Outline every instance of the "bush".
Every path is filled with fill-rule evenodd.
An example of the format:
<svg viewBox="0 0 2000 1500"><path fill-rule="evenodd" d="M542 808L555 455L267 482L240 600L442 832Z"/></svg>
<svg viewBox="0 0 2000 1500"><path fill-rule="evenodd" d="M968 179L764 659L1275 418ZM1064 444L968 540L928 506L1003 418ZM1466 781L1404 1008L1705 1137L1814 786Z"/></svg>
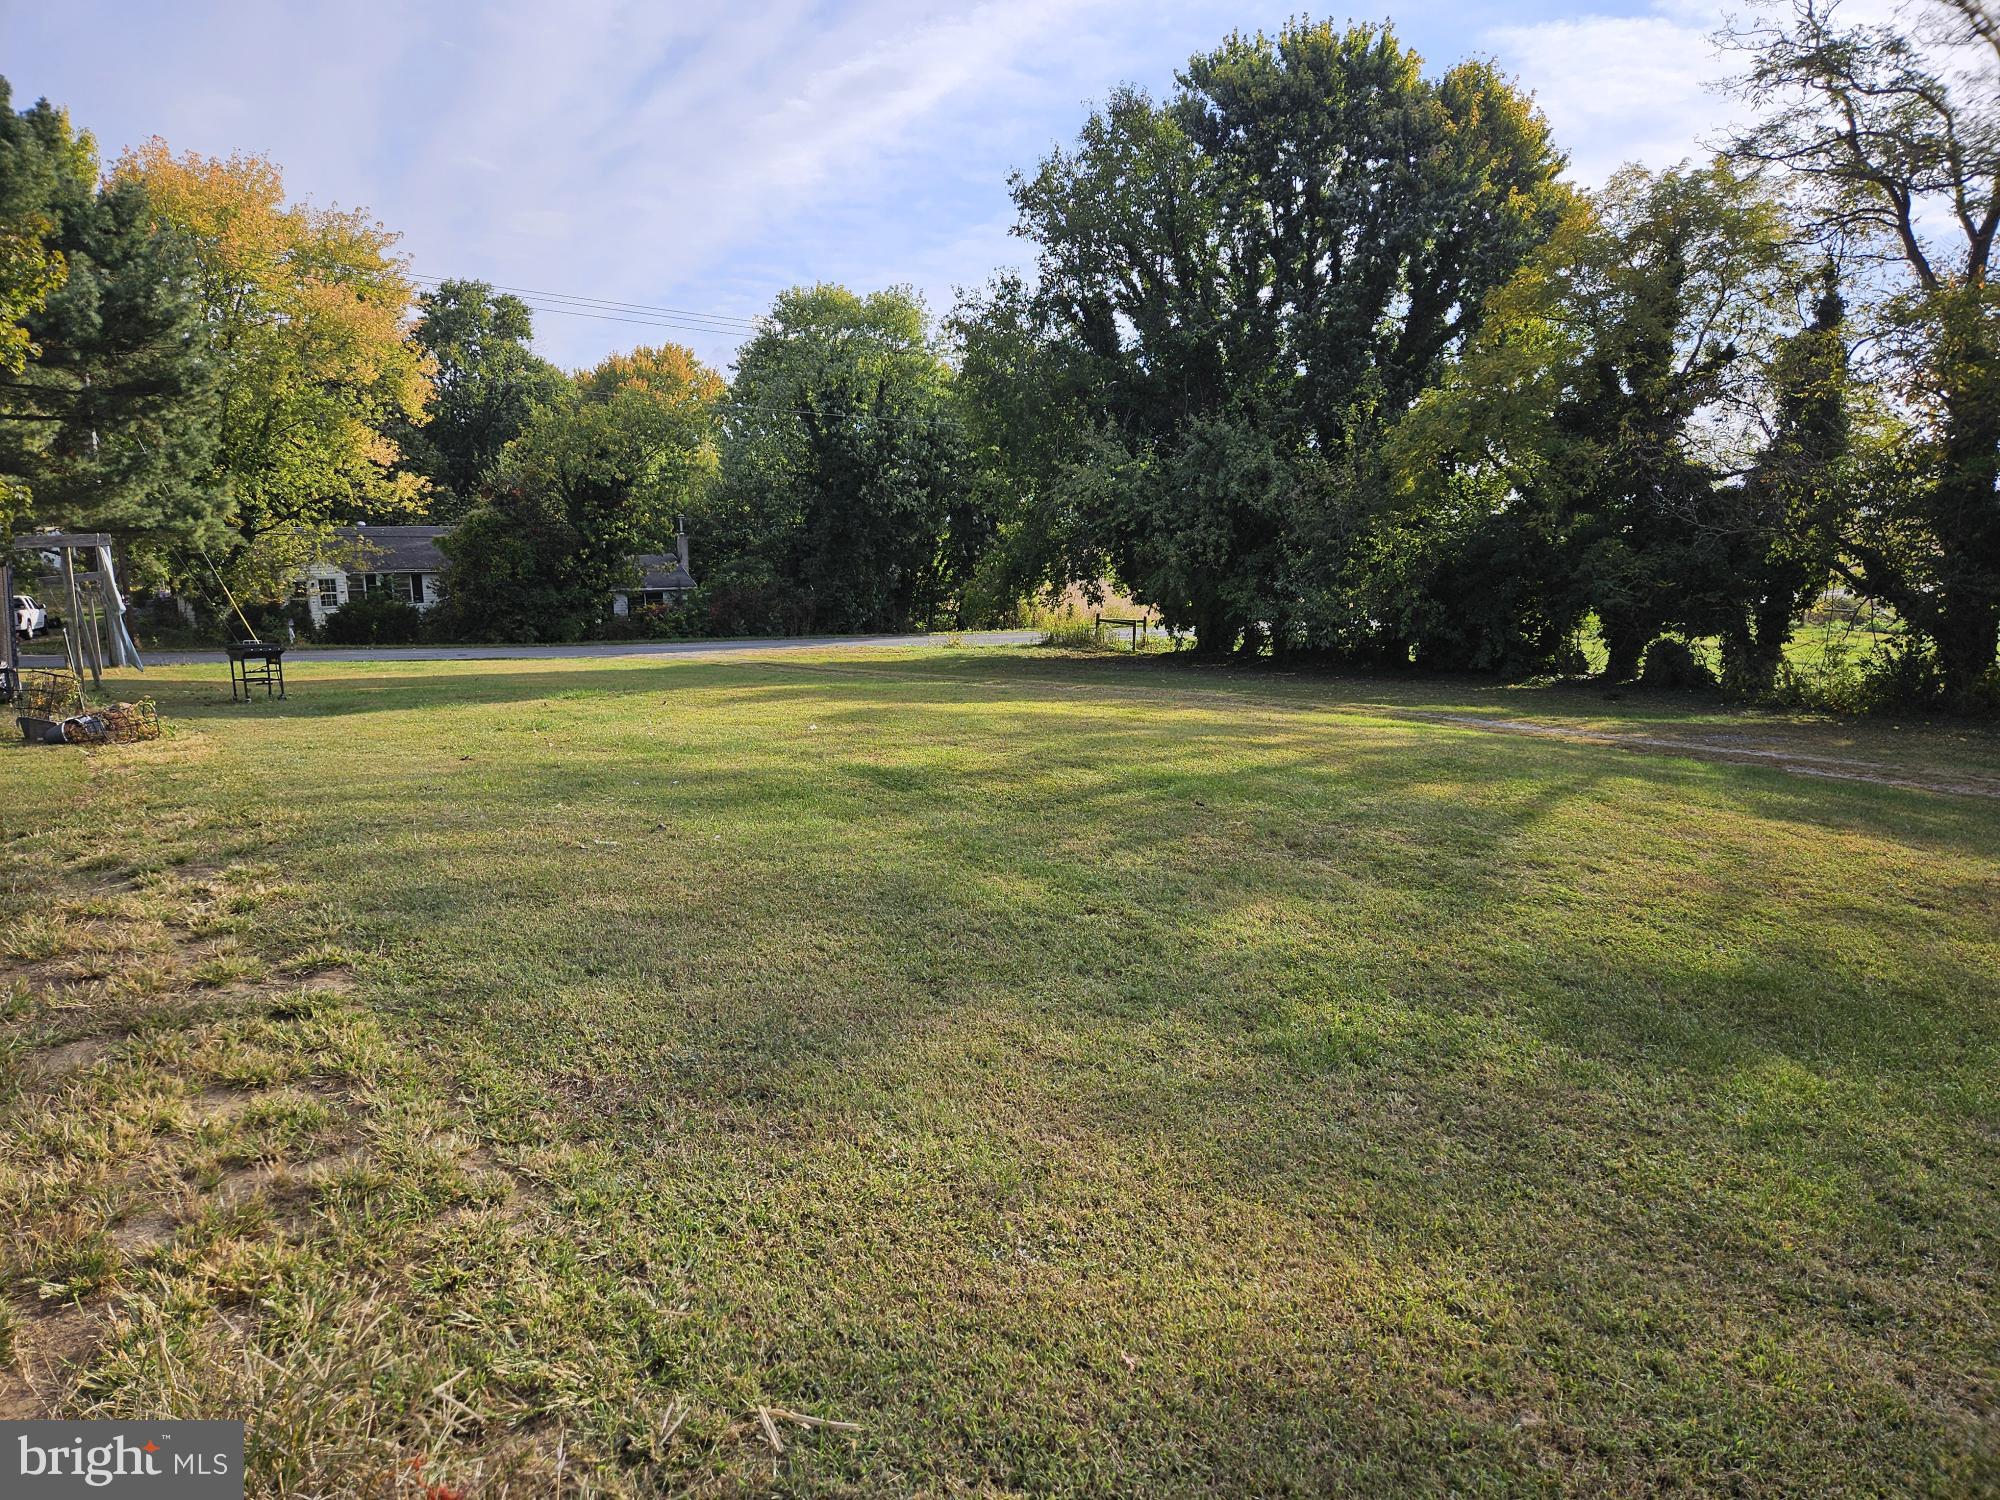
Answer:
<svg viewBox="0 0 2000 1500"><path fill-rule="evenodd" d="M1039 645L1072 650L1091 650L1098 645L1093 621L1079 616L1056 616L1043 623Z"/></svg>
<svg viewBox="0 0 2000 1500"><path fill-rule="evenodd" d="M1639 678L1641 686L1648 689L1675 691L1709 689L1717 685L1716 675L1686 641L1670 637L1663 637L1654 641L1646 650Z"/></svg>
<svg viewBox="0 0 2000 1500"><path fill-rule="evenodd" d="M617 641L636 640L673 640L694 638L704 622L695 612L680 604L660 603L633 606L626 615L609 615L595 633L600 639Z"/></svg>
<svg viewBox="0 0 2000 1500"><path fill-rule="evenodd" d="M423 613L410 603L381 595L371 595L351 599L327 620L321 635L327 643L341 645L400 645L417 643L422 629Z"/></svg>
<svg viewBox="0 0 2000 1500"><path fill-rule="evenodd" d="M1872 641L1865 649L1858 649L1842 638L1831 639L1814 657L1782 663L1777 674L1772 697L1787 707L1845 714L1928 713L1945 711L1944 679L1933 653L1921 642L1906 637ZM1968 706L1970 712L1988 714L2000 709L2000 665L1984 676Z"/></svg>
<svg viewBox="0 0 2000 1500"><path fill-rule="evenodd" d="M812 629L815 612L811 589L786 583L769 566L754 560L734 560L717 564L681 606L689 611L688 634L721 637L803 634Z"/></svg>

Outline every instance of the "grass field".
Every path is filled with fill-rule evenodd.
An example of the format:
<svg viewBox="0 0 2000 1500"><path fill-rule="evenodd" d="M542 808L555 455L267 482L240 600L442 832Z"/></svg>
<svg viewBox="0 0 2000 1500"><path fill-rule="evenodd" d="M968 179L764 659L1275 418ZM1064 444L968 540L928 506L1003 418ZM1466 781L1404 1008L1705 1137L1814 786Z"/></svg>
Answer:
<svg viewBox="0 0 2000 1500"><path fill-rule="evenodd" d="M1996 1246L2000 1189L2000 741L1982 732L1739 717L1695 701L1274 676L1016 650L552 662L297 664L289 702L231 707L220 666L151 673L172 738L95 752L0 747L0 1070L4 1070L0 1414L247 1416L253 1495L610 1493L1967 1495L2000 1487Z"/></svg>

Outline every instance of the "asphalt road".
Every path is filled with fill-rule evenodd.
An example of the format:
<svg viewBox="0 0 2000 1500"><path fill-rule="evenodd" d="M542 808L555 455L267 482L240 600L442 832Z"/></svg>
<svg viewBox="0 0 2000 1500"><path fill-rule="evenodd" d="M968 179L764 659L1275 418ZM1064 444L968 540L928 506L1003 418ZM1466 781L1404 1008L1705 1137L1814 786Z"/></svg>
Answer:
<svg viewBox="0 0 2000 1500"><path fill-rule="evenodd" d="M1001 646L1030 644L1040 638L1037 631L976 631L955 635L932 634L792 637L662 642L612 642L563 645L424 646L364 648L297 647L287 654L289 664L317 661L559 659L706 655L724 653L785 651L833 647L861 649L963 646ZM204 651L165 651L141 653L147 665L223 663L227 658L222 650ZM25 667L61 667L61 655L30 655L24 652L20 662Z"/></svg>

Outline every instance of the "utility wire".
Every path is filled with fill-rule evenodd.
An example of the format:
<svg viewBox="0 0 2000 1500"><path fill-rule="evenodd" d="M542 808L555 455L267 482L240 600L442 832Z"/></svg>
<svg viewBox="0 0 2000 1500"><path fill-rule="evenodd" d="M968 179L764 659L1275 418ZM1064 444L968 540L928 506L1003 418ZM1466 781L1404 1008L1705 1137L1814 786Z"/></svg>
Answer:
<svg viewBox="0 0 2000 1500"><path fill-rule="evenodd" d="M760 321L758 317L722 313L662 305L646 304L573 293L559 292L489 283L495 290L512 292L520 295L602 306L625 311L695 317L753 325ZM437 282L445 279L418 274L414 279Z"/></svg>
<svg viewBox="0 0 2000 1500"><path fill-rule="evenodd" d="M690 319L705 323L732 325L753 331L763 323L761 318L660 305L644 304L571 293L549 291L488 282L493 289L542 300L554 304L567 304L581 308L667 319ZM449 279L468 280L477 278L443 278L415 273L411 279L435 286ZM561 310L552 306L545 310Z"/></svg>
<svg viewBox="0 0 2000 1500"><path fill-rule="evenodd" d="M587 318L676 331L721 334L744 337L752 333L752 329L655 318L630 317L609 313L588 311L575 308L528 303L529 308L535 312Z"/></svg>

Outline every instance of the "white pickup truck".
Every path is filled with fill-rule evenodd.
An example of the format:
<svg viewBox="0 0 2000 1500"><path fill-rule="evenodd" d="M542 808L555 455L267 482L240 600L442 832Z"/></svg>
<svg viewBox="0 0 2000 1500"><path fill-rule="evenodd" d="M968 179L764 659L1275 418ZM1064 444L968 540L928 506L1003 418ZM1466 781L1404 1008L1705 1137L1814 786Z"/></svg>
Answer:
<svg viewBox="0 0 2000 1500"><path fill-rule="evenodd" d="M48 629L47 611L27 595L16 594L11 601L14 629L19 637L30 639Z"/></svg>

